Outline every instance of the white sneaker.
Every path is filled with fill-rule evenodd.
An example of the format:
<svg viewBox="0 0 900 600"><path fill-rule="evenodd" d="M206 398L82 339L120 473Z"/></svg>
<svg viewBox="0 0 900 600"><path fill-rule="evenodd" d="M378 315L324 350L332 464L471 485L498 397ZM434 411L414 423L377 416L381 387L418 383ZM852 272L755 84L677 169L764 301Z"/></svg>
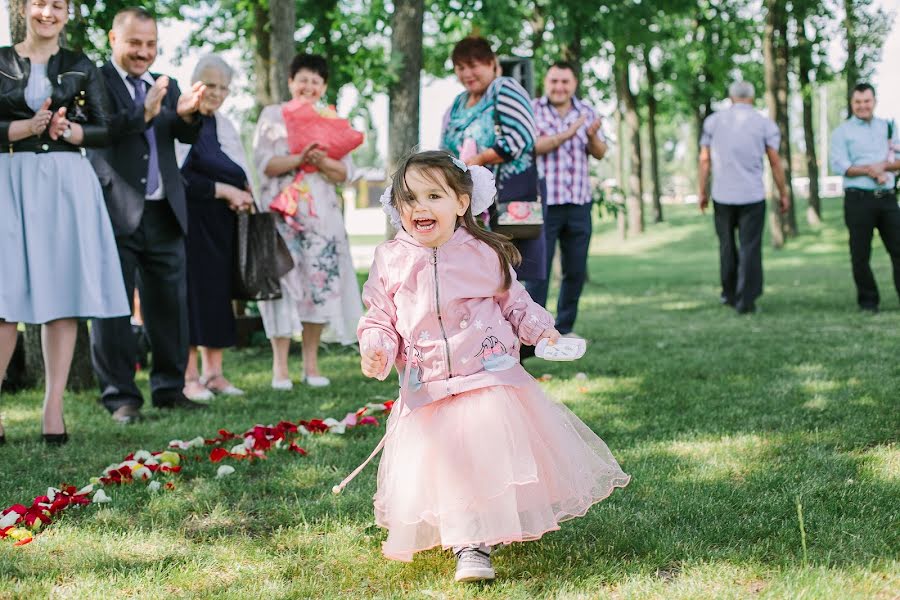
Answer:
<svg viewBox="0 0 900 600"><path fill-rule="evenodd" d="M293 382L289 379L273 379L271 383L271 388L275 390L284 391L288 391L293 389Z"/></svg>
<svg viewBox="0 0 900 600"><path fill-rule="evenodd" d="M455 578L456 582L472 582L490 580L495 579L495 572L492 566L490 555L490 547L486 546L480 546L478 547L466 547L459 549L453 548L457 558Z"/></svg>
<svg viewBox="0 0 900 600"><path fill-rule="evenodd" d="M330 381L327 377L321 376L303 376L303 382L311 387L326 387L330 385Z"/></svg>

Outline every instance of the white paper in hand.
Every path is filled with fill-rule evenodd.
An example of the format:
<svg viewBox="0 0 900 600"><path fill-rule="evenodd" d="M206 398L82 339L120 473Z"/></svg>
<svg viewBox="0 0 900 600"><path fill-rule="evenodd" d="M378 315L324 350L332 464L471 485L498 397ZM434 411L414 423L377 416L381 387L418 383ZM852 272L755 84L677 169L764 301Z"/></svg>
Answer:
<svg viewBox="0 0 900 600"><path fill-rule="evenodd" d="M535 348L535 356L546 360L555 361L570 361L579 359L586 353L586 343L584 339L570 338L561 338L554 344L550 346L548 338L545 338L540 340Z"/></svg>

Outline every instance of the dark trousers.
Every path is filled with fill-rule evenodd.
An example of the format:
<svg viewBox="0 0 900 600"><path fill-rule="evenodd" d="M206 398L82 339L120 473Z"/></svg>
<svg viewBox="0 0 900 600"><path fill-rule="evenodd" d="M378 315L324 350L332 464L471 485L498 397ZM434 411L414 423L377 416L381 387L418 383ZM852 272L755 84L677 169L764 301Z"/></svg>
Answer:
<svg viewBox="0 0 900 600"><path fill-rule="evenodd" d="M589 203L584 205L566 204L548 206L544 230L547 249L547 271L549 275L557 242L559 243L561 257L562 279L557 305L556 328L562 335L573 330L578 310L578 305L587 273L587 260L592 232L591 210L593 206ZM537 303L546 306L549 284L549 277L545 281L536 281L529 291Z"/></svg>
<svg viewBox="0 0 900 600"><path fill-rule="evenodd" d="M154 400L160 395L180 392L184 385L184 373L187 361L188 337L185 242L183 233L167 201L146 201L141 223L131 235L116 237L128 301L133 301L136 273L145 327L152 351L151 389ZM141 406L144 401L134 381L137 340L132 331L129 317L93 320L91 331L91 348L94 367L100 384L102 404L111 412L124 405Z"/></svg>
<svg viewBox="0 0 900 600"><path fill-rule="evenodd" d="M765 200L749 204L739 205L731 205L714 202L714 220L720 248L720 274L722 289L722 297L726 303L733 305L739 312L753 310L756 299L762 294L763 288L762 253L762 239L765 220ZM737 232L737 244L735 238Z"/></svg>
<svg viewBox="0 0 900 600"><path fill-rule="evenodd" d="M857 302L861 308L877 308L880 300L878 290L870 264L873 233L876 228L892 261L894 285L900 297L900 210L895 194L883 192L878 195L871 191L849 188L845 191L844 210L845 222L849 231L849 244L853 277L857 288Z"/></svg>

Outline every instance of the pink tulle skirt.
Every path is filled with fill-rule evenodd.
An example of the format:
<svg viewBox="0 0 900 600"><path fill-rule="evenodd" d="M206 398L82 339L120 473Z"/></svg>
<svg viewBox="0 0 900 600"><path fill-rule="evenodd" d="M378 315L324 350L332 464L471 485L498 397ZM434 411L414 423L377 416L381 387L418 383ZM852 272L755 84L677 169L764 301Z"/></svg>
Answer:
<svg viewBox="0 0 900 600"><path fill-rule="evenodd" d="M377 491L374 498L376 523L390 532L382 550L388 558L410 562L414 553L437 546L493 545L539 539L546 532L559 529L559 522L583 515L595 503L607 498L615 488L626 486L630 478L620 468L604 442L563 405L548 398L535 381L522 388L498 386L476 390L428 405L402 415L395 411L386 427L392 432L386 442L378 472Z"/></svg>

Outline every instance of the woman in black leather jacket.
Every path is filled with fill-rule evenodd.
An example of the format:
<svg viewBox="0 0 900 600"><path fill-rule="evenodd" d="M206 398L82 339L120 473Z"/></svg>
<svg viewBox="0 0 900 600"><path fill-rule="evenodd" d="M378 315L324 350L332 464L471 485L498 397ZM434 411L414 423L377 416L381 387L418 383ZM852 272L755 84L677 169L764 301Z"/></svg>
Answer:
<svg viewBox="0 0 900 600"><path fill-rule="evenodd" d="M107 144L106 92L98 68L83 54L60 48L57 40L68 19L68 0L27 0L25 8L26 40L12 47L0 48L0 374L5 372L15 347L17 322L41 323L46 381L42 427L43 438L50 444L62 444L68 439L63 418L63 395L74 349L78 319L130 315L113 233L99 183L83 148ZM6 440L0 425L0 443Z"/></svg>

